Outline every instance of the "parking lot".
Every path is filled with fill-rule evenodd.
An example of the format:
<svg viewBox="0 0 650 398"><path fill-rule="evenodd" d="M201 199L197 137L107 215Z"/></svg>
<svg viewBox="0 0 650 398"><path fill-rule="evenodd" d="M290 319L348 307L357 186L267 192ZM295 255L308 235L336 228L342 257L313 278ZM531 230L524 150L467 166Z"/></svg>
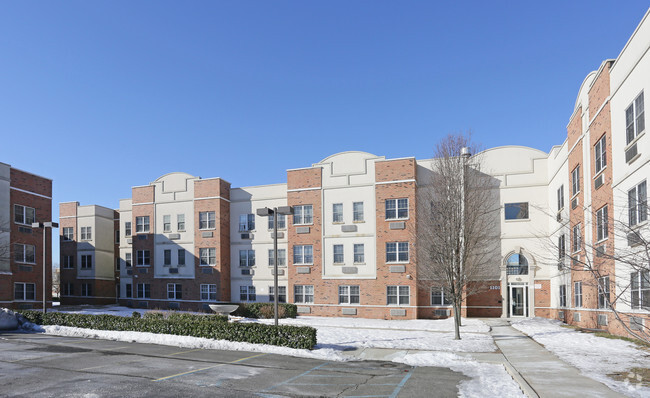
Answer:
<svg viewBox="0 0 650 398"><path fill-rule="evenodd" d="M438 396L457 396L457 385L465 376L445 368L416 367L388 362L370 361L336 362L251 352L190 349L159 345L64 337L32 333L5 333L0 333L0 396L83 396L202 396L255 397L300 396L393 397Z"/></svg>

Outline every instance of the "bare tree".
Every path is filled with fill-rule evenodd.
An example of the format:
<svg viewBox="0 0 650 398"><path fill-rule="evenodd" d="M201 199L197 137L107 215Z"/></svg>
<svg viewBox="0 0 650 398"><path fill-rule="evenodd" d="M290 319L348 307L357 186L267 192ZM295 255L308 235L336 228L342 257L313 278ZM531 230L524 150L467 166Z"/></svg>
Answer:
<svg viewBox="0 0 650 398"><path fill-rule="evenodd" d="M461 306L468 296L478 293L486 287L481 282L489 279L494 274L495 265L489 261L494 258L499 233L493 230L499 223L498 183L482 171L481 155L477 155L479 147L471 142L470 133L445 136L436 146L430 169L420 170L424 183L420 184L418 197L419 211L417 234L418 256L418 279L422 285L440 288L453 308L455 324L455 339L460 339Z"/></svg>

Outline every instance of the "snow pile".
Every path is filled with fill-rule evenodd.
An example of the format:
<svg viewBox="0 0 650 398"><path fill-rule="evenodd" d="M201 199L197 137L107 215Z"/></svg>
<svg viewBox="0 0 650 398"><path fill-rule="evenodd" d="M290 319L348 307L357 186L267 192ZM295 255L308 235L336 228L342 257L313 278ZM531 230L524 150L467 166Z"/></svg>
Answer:
<svg viewBox="0 0 650 398"><path fill-rule="evenodd" d="M525 333L544 346L563 360L580 369L583 374L606 385L615 390L630 396L639 397L650 397L650 388L643 386L635 380L616 381L606 375L616 373L624 373L633 368L650 368L650 356L634 344L623 340L611 339L600 337L590 334L578 332L572 328L561 327L562 322L543 318L534 318L520 321L512 322L512 326Z"/></svg>

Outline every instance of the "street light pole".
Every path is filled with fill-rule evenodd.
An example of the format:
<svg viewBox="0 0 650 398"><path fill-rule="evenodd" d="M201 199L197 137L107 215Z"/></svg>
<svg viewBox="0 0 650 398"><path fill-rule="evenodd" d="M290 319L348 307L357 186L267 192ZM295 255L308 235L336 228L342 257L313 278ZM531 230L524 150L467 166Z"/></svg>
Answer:
<svg viewBox="0 0 650 398"><path fill-rule="evenodd" d="M43 294L42 299L42 307L43 314L46 314L47 290L47 285L46 281L47 276L46 257L46 228L50 227L51 231L54 228L58 228L58 223L54 222L35 222L31 224L33 228L42 228L43 232L43 286L42 290Z"/></svg>

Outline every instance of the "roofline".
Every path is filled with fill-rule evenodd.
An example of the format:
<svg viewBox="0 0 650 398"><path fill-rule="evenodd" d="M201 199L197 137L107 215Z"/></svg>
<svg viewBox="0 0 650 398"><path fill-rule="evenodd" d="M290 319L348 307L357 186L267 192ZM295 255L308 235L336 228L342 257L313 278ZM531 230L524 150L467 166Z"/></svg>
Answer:
<svg viewBox="0 0 650 398"><path fill-rule="evenodd" d="M621 51L617 57L611 68L613 70L616 66L618 61L626 50L631 42L632 41L639 30L641 26L649 16L650 14L650 8L649 8L639 23Z"/></svg>

